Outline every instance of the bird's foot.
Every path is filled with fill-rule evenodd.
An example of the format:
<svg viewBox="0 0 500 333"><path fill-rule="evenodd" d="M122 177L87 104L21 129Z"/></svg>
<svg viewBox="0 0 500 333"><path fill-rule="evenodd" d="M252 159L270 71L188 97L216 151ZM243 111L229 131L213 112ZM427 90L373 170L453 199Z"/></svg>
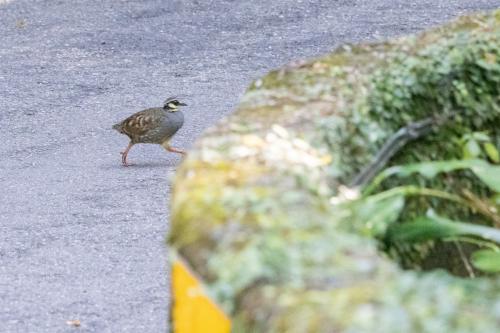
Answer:
<svg viewBox="0 0 500 333"><path fill-rule="evenodd" d="M132 164L127 163L127 157L128 153L132 147L133 145L133 143L131 141L125 150L125 151L119 153L122 155L122 165L126 167L130 166Z"/></svg>
<svg viewBox="0 0 500 333"><path fill-rule="evenodd" d="M126 153L121 153L122 155L122 164L125 168L126 167L133 165L127 162L127 157Z"/></svg>
<svg viewBox="0 0 500 333"><path fill-rule="evenodd" d="M167 150L170 152L172 152L180 154L185 156L186 154L187 153L183 150L172 147L168 146L170 147L167 147Z"/></svg>

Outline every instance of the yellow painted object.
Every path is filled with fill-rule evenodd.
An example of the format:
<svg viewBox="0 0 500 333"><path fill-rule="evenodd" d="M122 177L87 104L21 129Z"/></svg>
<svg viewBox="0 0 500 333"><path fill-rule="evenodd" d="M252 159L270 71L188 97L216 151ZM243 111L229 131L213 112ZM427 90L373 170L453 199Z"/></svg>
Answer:
<svg viewBox="0 0 500 333"><path fill-rule="evenodd" d="M231 329L231 322L221 309L207 296L200 281L194 275L183 261L175 257L172 268L173 311L172 309L173 329L173 333L229 333Z"/></svg>

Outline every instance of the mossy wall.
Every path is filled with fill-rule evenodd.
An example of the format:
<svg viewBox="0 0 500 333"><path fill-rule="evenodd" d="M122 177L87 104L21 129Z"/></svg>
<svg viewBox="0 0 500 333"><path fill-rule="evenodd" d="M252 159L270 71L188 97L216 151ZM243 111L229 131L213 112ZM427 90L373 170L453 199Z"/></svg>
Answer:
<svg viewBox="0 0 500 333"><path fill-rule="evenodd" d="M390 163L398 163L462 157L462 151L457 142L465 132L487 131L498 147L500 140L500 10L493 13L462 18L448 25L422 34L380 44L345 46L330 55L308 62L293 63L254 82L245 95L237 111L205 134L178 170L173 194L171 228L169 242L206 281L209 291L234 319L238 332L493 332L500 327L500 279L495 277L464 280L443 271L419 272L404 270L379 249L379 244L367 230L376 224L377 216L369 217L374 223L357 223L352 212L336 209L329 201L374 155L388 137L407 123L435 114L448 114L453 121L423 139L409 144ZM473 212L429 200L414 200L406 203L404 214L411 216L432 207L447 212L448 216L476 218ZM464 173L458 176L438 178L432 185L444 189L474 188L479 193L488 193L471 175ZM417 268L425 264L418 259L411 259ZM404 203L395 201L387 204L396 206ZM408 182L420 182L409 177Z"/></svg>

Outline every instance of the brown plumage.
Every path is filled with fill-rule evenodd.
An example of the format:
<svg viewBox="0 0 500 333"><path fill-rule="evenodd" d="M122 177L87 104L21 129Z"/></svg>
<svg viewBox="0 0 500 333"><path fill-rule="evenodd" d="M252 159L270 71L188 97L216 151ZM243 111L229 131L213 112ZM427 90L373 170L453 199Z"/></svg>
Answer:
<svg viewBox="0 0 500 333"><path fill-rule="evenodd" d="M169 141L182 126L184 121L183 113L179 110L179 106L185 106L186 104L180 102L175 98L168 98L164 103L164 107L149 108L134 114L122 121L114 125L113 128L123 134L127 135L130 139L130 143L124 152L122 152L122 164L128 167L127 156L132 146L138 143L142 143L159 144L169 151L184 154L184 151L171 147Z"/></svg>

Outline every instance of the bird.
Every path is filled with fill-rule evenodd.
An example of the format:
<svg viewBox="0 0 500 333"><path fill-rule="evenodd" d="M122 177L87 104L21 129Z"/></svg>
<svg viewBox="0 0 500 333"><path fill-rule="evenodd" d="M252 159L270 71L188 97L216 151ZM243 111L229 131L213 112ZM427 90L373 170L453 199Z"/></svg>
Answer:
<svg viewBox="0 0 500 333"><path fill-rule="evenodd" d="M124 120L113 125L112 128L123 134L127 135L131 140L125 150L121 152L122 156L122 165L127 166L131 165L127 161L127 156L131 148L136 144L141 143L158 144L164 147L167 151L186 155L185 151L175 148L170 145L170 140L184 124L184 115L180 110L180 106L187 106L187 104L181 102L175 97L170 97L165 100L163 107L158 107L148 108L133 114Z"/></svg>

